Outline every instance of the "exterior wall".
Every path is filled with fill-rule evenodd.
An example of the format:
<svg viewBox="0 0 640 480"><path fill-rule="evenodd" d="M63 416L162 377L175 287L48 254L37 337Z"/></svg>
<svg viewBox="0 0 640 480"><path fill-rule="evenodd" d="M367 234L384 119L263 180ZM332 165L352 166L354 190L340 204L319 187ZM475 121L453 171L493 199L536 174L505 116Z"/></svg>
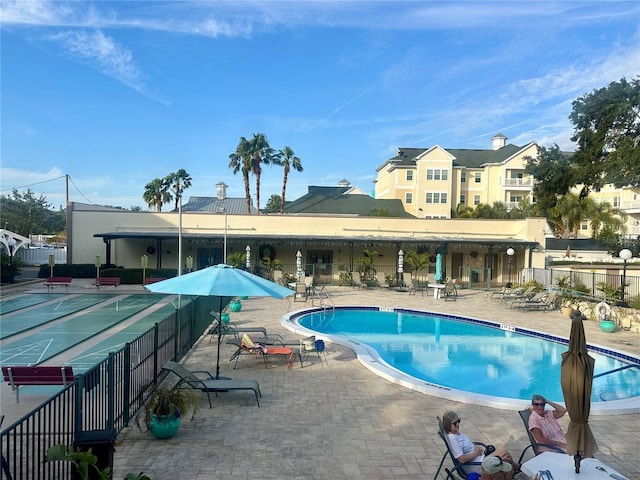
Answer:
<svg viewBox="0 0 640 480"><path fill-rule="evenodd" d="M423 246L448 244L448 251L445 258L447 271L451 271L451 259L454 252L468 255L467 261L471 263L470 251L478 253L472 260L485 265L488 256L512 246L518 253L518 265L544 268L545 255L542 248L531 250L524 242L535 242L544 246L545 219L508 220L440 219L426 219L313 215L226 215L228 254L251 247L253 261L257 259L260 245L271 244L278 250L277 257L282 263L295 265L297 250L302 252L305 264L309 263L308 251L330 251L333 265L352 266L365 248L372 248L380 254L375 263L395 273L398 249L411 250ZM177 268L177 242L179 215L173 212L133 212L110 209L101 211L71 202L70 207L72 225L69 258L69 263L94 263L97 254L105 263L105 245L101 238L94 237L94 233L117 233L149 237L113 239L111 249L111 262L124 267L139 267L141 258L154 243L150 238L156 235L172 235L172 239L162 240L163 268ZM188 255L196 257L198 249L207 248L221 249L225 230L225 214L185 213L182 217L183 249L183 266ZM157 253L149 256L149 268L155 268ZM208 265L196 264L195 269Z"/></svg>
<svg viewBox="0 0 640 480"><path fill-rule="evenodd" d="M485 175L486 179L483 182L488 192L486 203L491 204L498 202L504 203L508 210L518 207L518 201L530 196L533 190L534 180L532 176L526 174L525 170L526 166L526 162L525 157L537 157L537 145L531 144L503 163L493 164L487 164L485 168Z"/></svg>
<svg viewBox="0 0 640 480"><path fill-rule="evenodd" d="M419 157L416 162L417 169L416 176L416 205L418 213L415 215L419 218L450 218L450 214L455 201L452 197L453 169L453 157L445 150L436 146ZM442 195L446 196L446 201L442 203ZM431 199L431 203L426 202L428 195ZM446 179L441 178L446 174Z"/></svg>

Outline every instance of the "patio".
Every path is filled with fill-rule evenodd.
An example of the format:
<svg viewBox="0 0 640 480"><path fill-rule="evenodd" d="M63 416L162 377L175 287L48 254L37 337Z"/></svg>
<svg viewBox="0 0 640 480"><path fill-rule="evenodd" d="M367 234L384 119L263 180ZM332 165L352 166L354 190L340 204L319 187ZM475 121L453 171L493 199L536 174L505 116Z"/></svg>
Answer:
<svg viewBox="0 0 640 480"><path fill-rule="evenodd" d="M219 394L210 410L203 395L203 407L192 422L184 422L176 437L169 440L156 440L133 425L118 436L114 458L114 478L123 478L126 473L143 471L154 480L213 480L258 477L266 479L338 479L342 478L395 479L432 479L444 451L437 429L436 417L453 408L463 419L463 432L474 440L506 447L516 458L527 444L527 437L517 412L455 402L425 395L391 383L373 374L357 361L353 351L335 344L327 344L328 365L322 368L318 361L301 369L299 363L288 369L283 363L267 370L260 359L243 357L235 371L228 361L234 348L222 342L221 374L236 379L257 379L262 391L261 408L256 408L254 397L235 392ZM385 289L354 289L346 287L329 287L328 291L336 305L361 305L396 306L471 316L534 329L565 337L569 336L570 320L557 312L517 312L490 301L485 291L461 290L457 302L445 302L430 295L416 296ZM640 463L635 446L640 425L640 414L592 416L589 422L600 447L595 456L629 478L640 478ZM242 311L232 314L231 320L242 327L259 326L293 340L300 337L279 325L282 314L312 305L310 300L304 305L289 299L251 298L243 302ZM603 333L593 322L585 322L586 340L640 356L640 336L629 332ZM205 335L196 347L181 363L191 369L215 370L215 344ZM569 420L566 415L560 420L565 430Z"/></svg>

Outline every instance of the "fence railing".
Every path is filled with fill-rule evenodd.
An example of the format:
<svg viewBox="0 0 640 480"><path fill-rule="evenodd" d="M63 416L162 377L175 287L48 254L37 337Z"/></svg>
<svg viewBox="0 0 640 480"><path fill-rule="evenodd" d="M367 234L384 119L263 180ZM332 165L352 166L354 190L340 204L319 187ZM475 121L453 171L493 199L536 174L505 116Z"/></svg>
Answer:
<svg viewBox="0 0 640 480"><path fill-rule="evenodd" d="M2 456L1 480L55 480L72 478L69 462L43 462L49 447L59 444L74 445L83 449L91 448L98 457L100 468L112 467L113 442L118 433L128 426L149 396L154 386L165 378L160 368L169 360L178 360L183 357L207 329L212 318L207 313L217 306L218 300L213 297L199 297L192 300L187 300L168 317L118 351L110 353L106 359L79 376L74 383L64 388L57 394L3 430L0 436L0 452Z"/></svg>

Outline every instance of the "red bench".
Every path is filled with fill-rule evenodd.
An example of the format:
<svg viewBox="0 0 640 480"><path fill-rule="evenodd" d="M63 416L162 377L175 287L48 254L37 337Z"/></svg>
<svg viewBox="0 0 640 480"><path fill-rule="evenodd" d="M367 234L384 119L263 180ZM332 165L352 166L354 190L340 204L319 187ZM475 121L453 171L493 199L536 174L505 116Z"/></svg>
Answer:
<svg viewBox="0 0 640 480"><path fill-rule="evenodd" d="M2 366L4 381L8 383L16 393L17 402L19 402L19 387L25 385L67 385L72 383L76 379L71 366Z"/></svg>
<svg viewBox="0 0 640 480"><path fill-rule="evenodd" d="M64 276L66 277L48 277L45 282L44 282L48 289L48 290L52 287L58 285L65 285L63 286L67 287L70 285L72 281L72 277L68 277Z"/></svg>
<svg viewBox="0 0 640 480"><path fill-rule="evenodd" d="M122 280L118 277L97 277L95 283L96 287L105 286L112 286L116 287L120 285L120 280Z"/></svg>
<svg viewBox="0 0 640 480"><path fill-rule="evenodd" d="M161 281L166 280L166 278L162 278L148 277L149 278L145 278L143 283L146 285L152 284Z"/></svg>

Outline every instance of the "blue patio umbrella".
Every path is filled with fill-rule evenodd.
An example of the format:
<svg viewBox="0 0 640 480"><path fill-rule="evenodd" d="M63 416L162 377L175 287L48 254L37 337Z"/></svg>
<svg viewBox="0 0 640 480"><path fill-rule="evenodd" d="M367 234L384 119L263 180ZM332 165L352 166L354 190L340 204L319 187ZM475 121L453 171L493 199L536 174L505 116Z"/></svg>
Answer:
<svg viewBox="0 0 640 480"><path fill-rule="evenodd" d="M443 279L442 258L442 254L438 253L436 256L436 268L435 279L438 283L439 282Z"/></svg>
<svg viewBox="0 0 640 480"><path fill-rule="evenodd" d="M146 286L148 290L154 293L176 294L200 296L215 296L220 297L219 305L218 330L218 346L216 368L216 378L219 378L219 371L220 347L222 332L220 319L222 314L222 297L247 296L257 296L281 298L294 294L293 290L286 288L266 279L237 268L221 264L199 270L183 275L154 283Z"/></svg>

